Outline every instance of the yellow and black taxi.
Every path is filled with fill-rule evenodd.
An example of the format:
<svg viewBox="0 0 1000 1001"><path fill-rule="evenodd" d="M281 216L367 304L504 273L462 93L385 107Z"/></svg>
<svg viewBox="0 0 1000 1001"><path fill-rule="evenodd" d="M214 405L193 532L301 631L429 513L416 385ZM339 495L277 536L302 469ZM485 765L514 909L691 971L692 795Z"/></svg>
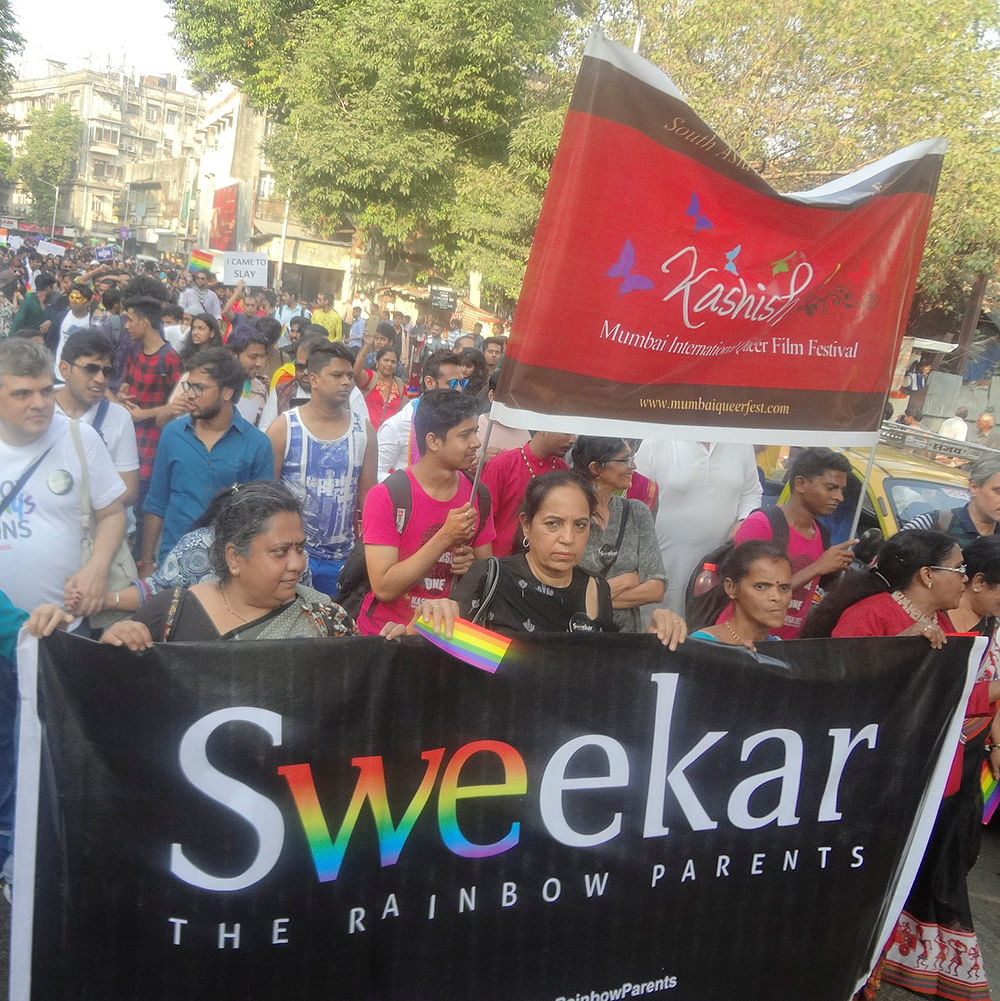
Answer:
<svg viewBox="0 0 1000 1001"><path fill-rule="evenodd" d="M888 423L883 425L864 499L858 532L875 527L887 538L899 531L906 522L924 512L962 507L970 498L966 468L975 460L996 451L973 443L960 442L929 432ZM845 493L845 500L834 515L824 519L834 543L847 540L872 449L857 447L838 450L848 458L852 468ZM778 503L787 501L789 490L782 465L788 465L787 449L766 448L758 452L758 462L773 489L781 481Z"/></svg>

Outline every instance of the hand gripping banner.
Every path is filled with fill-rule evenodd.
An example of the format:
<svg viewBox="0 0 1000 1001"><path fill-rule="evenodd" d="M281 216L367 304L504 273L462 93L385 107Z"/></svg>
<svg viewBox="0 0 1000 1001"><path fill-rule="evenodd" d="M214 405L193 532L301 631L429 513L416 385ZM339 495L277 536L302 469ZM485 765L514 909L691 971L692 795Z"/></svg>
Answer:
<svg viewBox="0 0 1000 1001"><path fill-rule="evenodd" d="M538 224L491 416L509 426L593 433L595 417L606 434L785 444L874 444L914 287L945 146L944 140L923 141L809 192L781 195L752 169L689 107L665 73L595 32L587 46Z"/></svg>
<svg viewBox="0 0 1000 1001"><path fill-rule="evenodd" d="M920 638L789 642L763 645L760 653L690 640L672 655L648 636L528 636L514 641L496 675L474 670L417 638L161 645L143 655L61 635L19 648L22 704L12 946L14 1001L275 1001L586 1001L641 997L694 1001L847 1000L865 978L903 905L937 810L981 649L962 637L935 652Z"/></svg>

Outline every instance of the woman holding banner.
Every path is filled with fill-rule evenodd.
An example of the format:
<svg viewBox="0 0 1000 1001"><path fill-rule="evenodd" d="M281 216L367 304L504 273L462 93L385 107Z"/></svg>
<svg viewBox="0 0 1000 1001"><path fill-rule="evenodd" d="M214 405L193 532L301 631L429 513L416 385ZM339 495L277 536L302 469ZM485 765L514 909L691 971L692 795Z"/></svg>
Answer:
<svg viewBox="0 0 1000 1001"><path fill-rule="evenodd" d="M957 748L940 807L921 866L895 930L863 994L872 997L882 979L923 994L948 998L988 999L990 995L968 900L967 875L977 856L983 801L978 789L987 732L1000 698L1000 680L990 680L981 673L969 700L963 732L977 735L971 748L964 739ZM901 532L882 545L874 570L848 575L837 590L827 597L807 624L804 636L828 635L831 621L833 637L921 635L937 649L946 642L945 633L996 628L984 622L1000 610L1000 539L989 537L971 545L965 558L951 535L935 531L910 530ZM1000 773L1000 756L990 752L995 774Z"/></svg>
<svg viewBox="0 0 1000 1001"><path fill-rule="evenodd" d="M161 591L139 608L132 619L116 622L103 633L101 642L140 651L151 647L154 641L252 640L337 637L356 634L355 624L346 611L324 594L299 582L308 565L300 502L285 486L271 481L258 481L233 488L229 501L223 505L216 516L210 558L217 580L204 580L191 587ZM448 601L428 601L416 609L415 619L420 616L450 637L456 605ZM389 639L404 633L407 625L390 623L382 632Z"/></svg>
<svg viewBox="0 0 1000 1001"><path fill-rule="evenodd" d="M954 998L957 984L963 998L988 998L989 991L972 918L967 879L980 851L983 810L981 775L985 766L995 778L1000 776L1000 714L967 714L936 821L920 868L901 915L893 942L888 951L882 973L883 980L927 994ZM997 644L997 618L1000 614L1000 537L992 535L978 538L963 550L968 584L958 607L948 611L952 631L982 633L991 639L980 666L976 687L999 697L1000 655ZM949 946L946 959L939 959L939 950L924 958L920 948L905 950L900 947L911 933ZM975 688L969 709L977 699Z"/></svg>
<svg viewBox="0 0 1000 1001"><path fill-rule="evenodd" d="M586 549L597 499L590 484L568 471L555 471L536 477L528 482L519 519L524 537L523 551L504 558L476 561L452 591L463 615L503 633L540 632L618 632L613 613L611 589L603 577L587 573L579 565ZM687 635L683 619L667 610L658 610L649 629L673 650Z"/></svg>
<svg viewBox="0 0 1000 1001"><path fill-rule="evenodd" d="M723 587L730 600L732 612L725 620L692 633L690 638L743 646L755 651L755 643L780 638L772 633L783 625L786 612L793 595L791 584L792 572L788 555L771 540L755 539L734 547L725 558L720 571Z"/></svg>
<svg viewBox="0 0 1000 1001"><path fill-rule="evenodd" d="M946 612L959 606L965 587L965 567L960 549L952 536L938 531L912 530L897 534L882 545L876 564L871 570L848 573L810 616L802 633L803 638L830 636L922 636L938 649L946 642L945 634L953 629Z"/></svg>

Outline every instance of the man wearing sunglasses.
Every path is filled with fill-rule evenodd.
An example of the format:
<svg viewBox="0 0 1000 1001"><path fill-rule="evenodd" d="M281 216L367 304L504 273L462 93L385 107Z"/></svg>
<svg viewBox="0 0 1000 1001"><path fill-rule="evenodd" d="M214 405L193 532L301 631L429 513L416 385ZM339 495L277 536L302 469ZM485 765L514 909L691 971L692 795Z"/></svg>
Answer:
<svg viewBox="0 0 1000 1001"><path fill-rule="evenodd" d="M60 364L64 347L69 337L76 332L90 327L90 314L93 297L93 293L89 286L81 283L74 283L71 287L68 297L68 304L69 308L61 320L59 328L59 338L55 353L55 375L57 383L61 381L63 377L60 372Z"/></svg>
<svg viewBox="0 0 1000 1001"><path fill-rule="evenodd" d="M181 387L190 413L166 424L157 447L149 490L143 506L144 522L140 565L155 565L167 555L181 536L190 531L218 491L237 483L273 478L273 451L268 437L243 418L236 408L246 377L242 365L228 348L208 348L193 356Z"/></svg>
<svg viewBox="0 0 1000 1001"><path fill-rule="evenodd" d="M126 408L107 399L105 394L113 371L112 359L114 347L110 339L98 330L90 329L72 334L66 341L58 367L62 385L55 395L56 411L89 425L100 435L126 488L120 500L126 508L133 503L138 495L139 477L139 464L134 423Z"/></svg>

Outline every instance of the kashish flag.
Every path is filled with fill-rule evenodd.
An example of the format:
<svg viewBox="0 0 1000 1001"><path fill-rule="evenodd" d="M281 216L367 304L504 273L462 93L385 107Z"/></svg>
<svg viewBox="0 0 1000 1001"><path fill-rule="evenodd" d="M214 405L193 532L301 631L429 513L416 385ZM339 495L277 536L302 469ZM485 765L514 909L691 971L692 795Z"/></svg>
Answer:
<svg viewBox="0 0 1000 1001"><path fill-rule="evenodd" d="M588 42L543 203L491 416L509 426L593 433L596 418L604 434L781 444L874 444L907 316L945 150L945 140L921 141L811 191L779 194L693 111L664 72L596 32Z"/></svg>
<svg viewBox="0 0 1000 1001"><path fill-rule="evenodd" d="M190 255L188 269L190 271L210 271L212 267L213 257L212 253L208 251L193 249Z"/></svg>

